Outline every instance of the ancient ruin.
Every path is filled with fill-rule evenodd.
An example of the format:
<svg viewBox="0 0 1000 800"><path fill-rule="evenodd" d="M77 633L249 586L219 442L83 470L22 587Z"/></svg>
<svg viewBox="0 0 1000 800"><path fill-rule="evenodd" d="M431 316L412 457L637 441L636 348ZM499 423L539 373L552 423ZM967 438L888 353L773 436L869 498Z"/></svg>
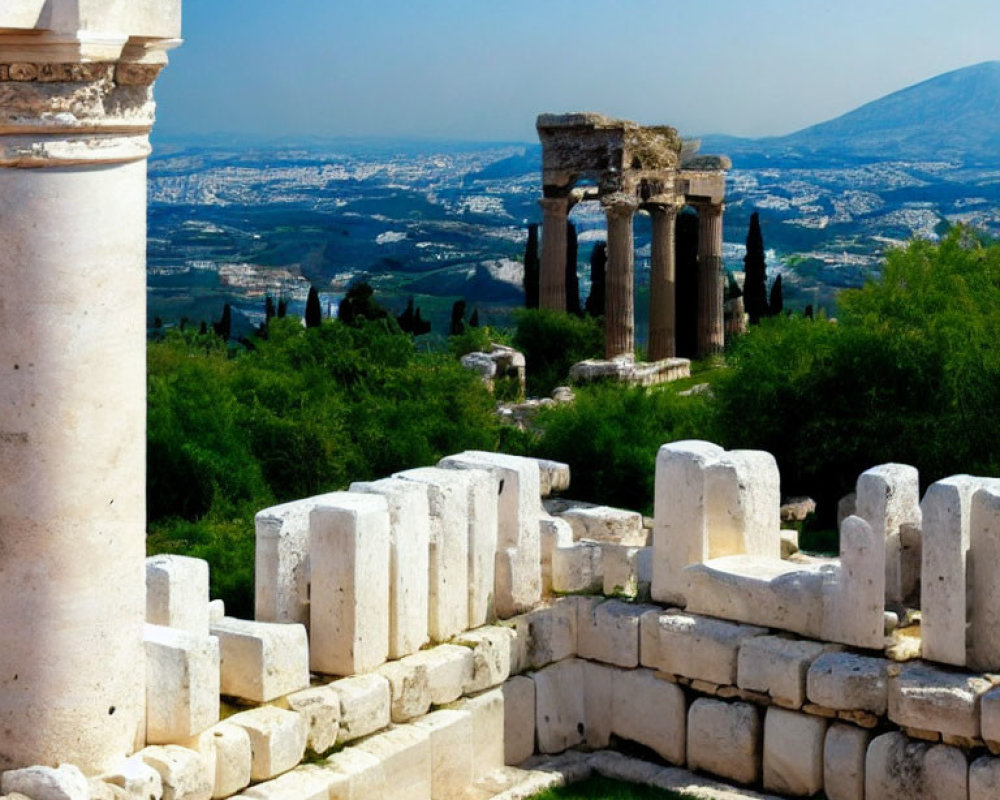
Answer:
<svg viewBox="0 0 1000 800"><path fill-rule="evenodd" d="M666 126L644 126L594 113L540 114L536 126L542 145L543 220L540 277L540 307L553 310L565 310L566 227L570 211L577 202L598 200L607 215L608 254L605 314L605 357L609 360L634 358L634 264L633 221L636 211L646 211L652 219L649 361L658 361L675 357L675 222L678 211L687 205L697 210L699 219L698 328L697 354L701 357L721 351L724 344L723 312L722 223L726 171L732 164L723 156L698 156L684 147L676 129Z"/></svg>

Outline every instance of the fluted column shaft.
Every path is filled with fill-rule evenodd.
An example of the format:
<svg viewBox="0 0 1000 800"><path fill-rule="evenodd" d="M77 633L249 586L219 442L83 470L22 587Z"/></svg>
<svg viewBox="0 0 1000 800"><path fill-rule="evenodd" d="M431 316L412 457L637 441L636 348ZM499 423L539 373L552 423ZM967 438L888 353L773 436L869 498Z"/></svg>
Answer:
<svg viewBox="0 0 1000 800"><path fill-rule="evenodd" d="M566 310L566 270L568 217L571 206L570 197L544 197L539 203L543 211L542 246L540 277L539 308L561 312Z"/></svg>
<svg viewBox="0 0 1000 800"><path fill-rule="evenodd" d="M604 201L607 223L607 263L605 309L605 358L610 359L621 357L634 357L634 252L633 219L637 204L633 197L616 196Z"/></svg>
<svg viewBox="0 0 1000 800"><path fill-rule="evenodd" d="M652 221L650 292L650 311L648 357L651 362L675 356L676 308L675 228L677 209L673 205L652 204L647 207Z"/></svg>
<svg viewBox="0 0 1000 800"><path fill-rule="evenodd" d="M697 350L699 357L705 357L722 351L724 347L723 278L722 272L723 204L705 204L698 207L699 217L698 343Z"/></svg>

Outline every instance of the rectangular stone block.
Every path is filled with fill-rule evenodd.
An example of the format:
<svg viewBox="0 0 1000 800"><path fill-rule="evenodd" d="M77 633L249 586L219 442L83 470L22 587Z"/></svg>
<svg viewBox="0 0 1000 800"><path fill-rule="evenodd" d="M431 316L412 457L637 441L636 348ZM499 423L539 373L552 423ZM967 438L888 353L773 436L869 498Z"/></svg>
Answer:
<svg viewBox="0 0 1000 800"><path fill-rule="evenodd" d="M431 704L431 696L426 667L422 663L405 660L387 662L377 669L377 673L383 676L389 681L391 697L391 721L397 724L408 722L427 713Z"/></svg>
<svg viewBox="0 0 1000 800"><path fill-rule="evenodd" d="M523 676L514 676L507 680L502 687L504 706L504 731L505 765L516 766L535 753L535 706L536 702L535 685L533 679Z"/></svg>
<svg viewBox="0 0 1000 800"><path fill-rule="evenodd" d="M573 543L573 536L571 527L566 521L558 517L549 516L543 513L539 520L541 564L542 595L547 596L553 593L552 578L552 553L558 547L570 547Z"/></svg>
<svg viewBox="0 0 1000 800"><path fill-rule="evenodd" d="M633 668L639 665L639 643L640 621L643 614L654 609L650 606L600 598L588 598L578 604L578 641L577 650L580 657L599 661L626 668Z"/></svg>
<svg viewBox="0 0 1000 800"><path fill-rule="evenodd" d="M769 452L750 450L727 451L719 458L706 466L709 499L707 525L709 559L732 555L746 555L779 560L780 556L780 479L776 461Z"/></svg>
<svg viewBox="0 0 1000 800"><path fill-rule="evenodd" d="M429 714L413 723L414 727L427 733L430 751L431 797L435 800L439 798L459 798L472 786L474 772L473 765L473 729L471 712L446 709Z"/></svg>
<svg viewBox="0 0 1000 800"><path fill-rule="evenodd" d="M317 686L289 694L285 699L289 709L298 713L307 721L307 745L314 753L322 754L333 748L337 741L339 733L340 709L340 695L328 686Z"/></svg>
<svg viewBox="0 0 1000 800"><path fill-rule="evenodd" d="M87 779L77 766L64 764L57 767L39 766L32 766L5 771L2 776L3 795L16 800L24 797L39 798L46 800L89 800L91 794Z"/></svg>
<svg viewBox="0 0 1000 800"><path fill-rule="evenodd" d="M737 678L738 651L743 643L753 637L766 634L767 629L727 622L671 610L659 617L659 656L656 668L669 673L723 685L735 685Z"/></svg>
<svg viewBox="0 0 1000 800"><path fill-rule="evenodd" d="M971 590L968 603L969 635L967 657L967 663L970 668L982 671L1000 671L1000 631L995 621L1000 617L1000 585L994 578L1000 571L1000 482L992 481L975 492L971 500L970 517Z"/></svg>
<svg viewBox="0 0 1000 800"><path fill-rule="evenodd" d="M468 503L468 558L469 616L466 628L475 628L496 620L495 596L495 570L499 523L498 510L498 485L496 479L486 470L470 470L465 471L469 478Z"/></svg>
<svg viewBox="0 0 1000 800"><path fill-rule="evenodd" d="M763 784L765 789L792 796L810 797L823 789L824 764L824 742L828 724L826 719L816 716L802 714L770 706L766 713L764 725L763 764Z"/></svg>
<svg viewBox="0 0 1000 800"><path fill-rule="evenodd" d="M330 792L330 779L324 775L322 771L309 769L303 770L296 769L271 780L257 784L245 790L240 797L256 800L328 800Z"/></svg>
<svg viewBox="0 0 1000 800"><path fill-rule="evenodd" d="M586 747L592 750L602 750L609 747L613 731L614 699L615 683L624 671L608 665L593 661L580 660L583 670L583 689L585 728L584 734Z"/></svg>
<svg viewBox="0 0 1000 800"><path fill-rule="evenodd" d="M689 769L705 771L736 783L747 784L755 783L760 777L761 724L757 707L746 703L730 703L708 698L699 698L692 703L688 712L687 745L687 765Z"/></svg>
<svg viewBox="0 0 1000 800"><path fill-rule="evenodd" d="M637 669L617 672L613 683L612 716L612 730L615 735L648 747L668 762L678 765L684 765L686 754L686 730L687 710L684 692L679 686L656 677L651 670Z"/></svg>
<svg viewBox="0 0 1000 800"><path fill-rule="evenodd" d="M411 724L394 728L366 739L353 747L380 758L385 779L385 797L390 798L412 798L416 800L431 800L432 773L430 739L427 731Z"/></svg>
<svg viewBox="0 0 1000 800"><path fill-rule="evenodd" d="M995 758L984 754L972 762L969 769L969 800L993 800L1000 795L1000 758Z"/></svg>
<svg viewBox="0 0 1000 800"><path fill-rule="evenodd" d="M351 675L372 670L386 660L388 654L389 614L388 604L390 547L389 516L385 498L377 495L342 493L328 498L310 513L311 600L310 607L310 666L314 671L337 675Z"/></svg>
<svg viewBox="0 0 1000 800"><path fill-rule="evenodd" d="M563 511L560 516L569 522L573 531L573 538L578 541L584 539L604 543L627 545L640 547L646 545L646 533L643 528L642 517L638 512L604 506L581 504L572 506Z"/></svg>
<svg viewBox="0 0 1000 800"><path fill-rule="evenodd" d="M527 662L524 666L535 670L554 662L576 655L578 622L578 598L562 598L549 605L535 610L516 618L516 630L519 636L525 637Z"/></svg>
<svg viewBox="0 0 1000 800"><path fill-rule="evenodd" d="M477 780L504 766L505 754L504 741L505 719L503 689L497 688L462 700L454 707L458 710L467 711L472 715L473 735L473 756L474 780Z"/></svg>
<svg viewBox="0 0 1000 800"><path fill-rule="evenodd" d="M163 800L208 800L212 796L213 778L207 764L200 754L192 750L175 745L150 746L137 753L141 759L160 774L163 791Z"/></svg>
<svg viewBox="0 0 1000 800"><path fill-rule="evenodd" d="M973 796L969 780L971 772L965 754L957 748L912 740L896 731L874 738L868 749L866 764L866 797L884 798L888 800L911 800L916 797L931 800L948 800Z"/></svg>
<svg viewBox="0 0 1000 800"><path fill-rule="evenodd" d="M925 781L925 796L937 800L950 800L950 798L964 798L969 796L969 763L965 752L957 747L940 744L929 748L924 759Z"/></svg>
<svg viewBox="0 0 1000 800"><path fill-rule="evenodd" d="M901 527L908 524L920 527L921 515L919 500L919 474L913 466L889 463L869 469L859 476L856 487L856 515L867 521L876 535L885 541L885 571L886 601L891 602L902 602L916 590L917 586L904 582L904 575L919 575L919 566L903 565ZM919 552L914 554L919 561Z"/></svg>
<svg viewBox="0 0 1000 800"><path fill-rule="evenodd" d="M351 492L378 494L386 498L390 521L389 645L388 658L396 659L418 651L428 640L429 588L430 508L427 485L395 478L389 478L367 483L357 482L350 485Z"/></svg>
<svg viewBox="0 0 1000 800"><path fill-rule="evenodd" d="M440 706L453 702L462 696L466 686L472 684L475 666L474 652L470 648L452 644L443 644L414 654L401 660L403 664L420 666L425 672L431 704Z"/></svg>
<svg viewBox="0 0 1000 800"><path fill-rule="evenodd" d="M322 766L343 779L331 784L330 794L331 800L392 800L385 793L385 779L381 760L376 756L352 747L339 751L324 761Z"/></svg>
<svg viewBox="0 0 1000 800"><path fill-rule="evenodd" d="M834 572L826 574L822 589L823 613L822 638L862 648L881 649L885 640L884 619L886 594L884 581L886 553L886 539L863 519L851 515L840 524L840 561Z"/></svg>
<svg viewBox="0 0 1000 800"><path fill-rule="evenodd" d="M544 668L534 675L536 694L536 727L539 753L558 753L583 743L586 738L586 710L583 694L580 690L584 682L583 663L576 659L568 659Z"/></svg>
<svg viewBox="0 0 1000 800"><path fill-rule="evenodd" d="M602 549L603 583L603 595L610 597L635 598L639 593L639 555L642 548L625 545L603 544Z"/></svg>
<svg viewBox="0 0 1000 800"><path fill-rule="evenodd" d="M255 618L260 621L309 624L310 565L309 560L309 517L316 505L335 497L337 493L311 497L263 509L255 515Z"/></svg>
<svg viewBox="0 0 1000 800"><path fill-rule="evenodd" d="M243 728L250 737L252 755L251 778L255 781L267 780L293 768L303 759L307 738L307 723L303 716L295 712L270 706L262 706L235 714L227 719L229 723Z"/></svg>
<svg viewBox="0 0 1000 800"><path fill-rule="evenodd" d="M654 608L644 613L640 618L640 662L641 666L659 669L660 659L660 619L663 614L662 609Z"/></svg>
<svg viewBox="0 0 1000 800"><path fill-rule="evenodd" d="M434 642L444 642L466 629L469 617L468 599L469 595L469 502L470 480L468 476L453 471L434 468L419 468L396 474L397 478L427 486L430 512L428 633Z"/></svg>
<svg viewBox="0 0 1000 800"><path fill-rule="evenodd" d="M226 617L211 626L212 635L218 638L221 655L221 691L225 695L262 703L309 686L309 645L307 632L303 625L249 621Z"/></svg>
<svg viewBox="0 0 1000 800"><path fill-rule="evenodd" d="M208 635L209 565L205 560L178 555L161 554L146 558L146 621L151 624L181 629L197 635Z"/></svg>
<svg viewBox="0 0 1000 800"><path fill-rule="evenodd" d="M857 655L849 653L832 652L820 655L810 666L807 673L806 694L810 702L830 709L841 710L863 710L879 716L885 715L888 705L888 662L884 659Z"/></svg>
<svg viewBox="0 0 1000 800"><path fill-rule="evenodd" d="M214 777L212 797L220 800L235 794L248 785L251 780L252 748L249 735L245 729L227 722L220 722L197 737L197 744L189 743L188 746L199 751L210 765L210 771Z"/></svg>
<svg viewBox="0 0 1000 800"><path fill-rule="evenodd" d="M328 684L329 688L337 694L340 700L340 717L338 743L345 743L383 729L389 725L391 716L391 692L388 680L383 675L372 674L345 678Z"/></svg>
<svg viewBox="0 0 1000 800"><path fill-rule="evenodd" d="M163 792L162 780L158 771L145 762L140 755L135 754L118 762L113 770L101 774L99 778L102 782L118 788L122 792L115 792L116 796L144 798L151 800L162 800ZM100 795L88 791L87 782L76 780L84 776L77 768L64 766L62 770L65 779L78 786L79 790L69 789L66 794L72 797L77 790L82 795L81 800L95 800ZM0 789L4 795L16 791L20 794L25 794L26 786L22 789L11 788L6 782L23 771L9 770L4 773L4 784ZM249 744L247 750L247 784L249 781ZM189 749L199 749L186 744Z"/></svg>
<svg viewBox="0 0 1000 800"><path fill-rule="evenodd" d="M466 632L453 643L471 648L473 657L473 672L471 680L465 687L465 694L475 693L500 685L509 677L511 670L511 643L516 634L511 629L495 626L485 626L476 630Z"/></svg>
<svg viewBox="0 0 1000 800"><path fill-rule="evenodd" d="M183 741L218 722L220 711L219 688L219 643L217 639L206 634L196 634L183 629L147 624L144 629L144 642L146 657L146 740L152 744L165 744Z"/></svg>
<svg viewBox="0 0 1000 800"><path fill-rule="evenodd" d="M994 688L981 695L980 702L981 734L983 739L995 745L1000 743L1000 688Z"/></svg>
<svg viewBox="0 0 1000 800"><path fill-rule="evenodd" d="M829 800L865 800L865 760L871 733L863 729L841 723L834 723L828 727L824 744L824 792Z"/></svg>
<svg viewBox="0 0 1000 800"><path fill-rule="evenodd" d="M978 739L980 733L980 719L979 698L992 687L992 683L983 677L946 671L918 661L912 661L893 667L888 689L888 713L890 720L901 726Z"/></svg>
<svg viewBox="0 0 1000 800"><path fill-rule="evenodd" d="M791 639L777 636L760 636L748 639L740 646L737 665L737 684L741 689L768 694L789 706L800 707L806 701L806 678L809 667L822 653L837 649L833 646L812 641Z"/></svg>
<svg viewBox="0 0 1000 800"><path fill-rule="evenodd" d="M604 579L603 572L603 552L600 544L587 541L578 541L567 547L557 547L552 552L552 590L557 593L593 593L602 591Z"/></svg>

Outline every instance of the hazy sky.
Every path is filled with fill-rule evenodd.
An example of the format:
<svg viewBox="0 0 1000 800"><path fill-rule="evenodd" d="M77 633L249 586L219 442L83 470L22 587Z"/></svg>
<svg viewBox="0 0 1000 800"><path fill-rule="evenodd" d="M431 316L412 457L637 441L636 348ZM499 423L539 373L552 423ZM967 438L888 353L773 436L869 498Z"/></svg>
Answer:
<svg viewBox="0 0 1000 800"><path fill-rule="evenodd" d="M1000 57L1000 1L985 0L600 0L184 0L184 45L171 54L171 64L156 84L161 133L244 132L269 135L372 136L533 141L535 116L542 111L594 110L643 122L672 124L686 135L721 133L753 136L786 133L838 115L872 99L949 70Z"/></svg>

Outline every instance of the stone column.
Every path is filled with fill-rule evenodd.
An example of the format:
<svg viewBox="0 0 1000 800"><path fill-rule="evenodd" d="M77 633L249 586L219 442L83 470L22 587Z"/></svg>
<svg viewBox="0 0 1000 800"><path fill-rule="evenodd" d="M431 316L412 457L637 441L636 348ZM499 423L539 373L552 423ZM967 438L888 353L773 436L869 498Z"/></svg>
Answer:
<svg viewBox="0 0 1000 800"><path fill-rule="evenodd" d="M180 31L180 1L104 3L93 0L47 0L34 14L22 15L24 3L0 4L0 408L0 749L0 769L36 764L74 763L89 773L105 769L143 743L145 732L145 674L142 632L145 614L145 314L146 166L153 115L152 85Z"/></svg>
<svg viewBox="0 0 1000 800"><path fill-rule="evenodd" d="M675 246L675 228L677 209L674 205L650 204L647 208L652 220L650 295L650 311L648 359L654 361L675 356L676 301Z"/></svg>
<svg viewBox="0 0 1000 800"><path fill-rule="evenodd" d="M566 311L566 290L565 279L566 271L568 215L572 205L569 197L546 197L538 202L543 210L542 245L539 303L539 308L557 311Z"/></svg>
<svg viewBox="0 0 1000 800"><path fill-rule="evenodd" d="M699 219L699 270L698 293L698 338L697 351L700 358L722 351L724 346L723 282L722 265L722 224L723 204L712 204L698 205Z"/></svg>
<svg viewBox="0 0 1000 800"><path fill-rule="evenodd" d="M608 257L606 277L605 316L605 358L610 359L621 357L634 358L634 252L633 219L637 204L635 198L621 193L603 199L607 220L607 245Z"/></svg>

